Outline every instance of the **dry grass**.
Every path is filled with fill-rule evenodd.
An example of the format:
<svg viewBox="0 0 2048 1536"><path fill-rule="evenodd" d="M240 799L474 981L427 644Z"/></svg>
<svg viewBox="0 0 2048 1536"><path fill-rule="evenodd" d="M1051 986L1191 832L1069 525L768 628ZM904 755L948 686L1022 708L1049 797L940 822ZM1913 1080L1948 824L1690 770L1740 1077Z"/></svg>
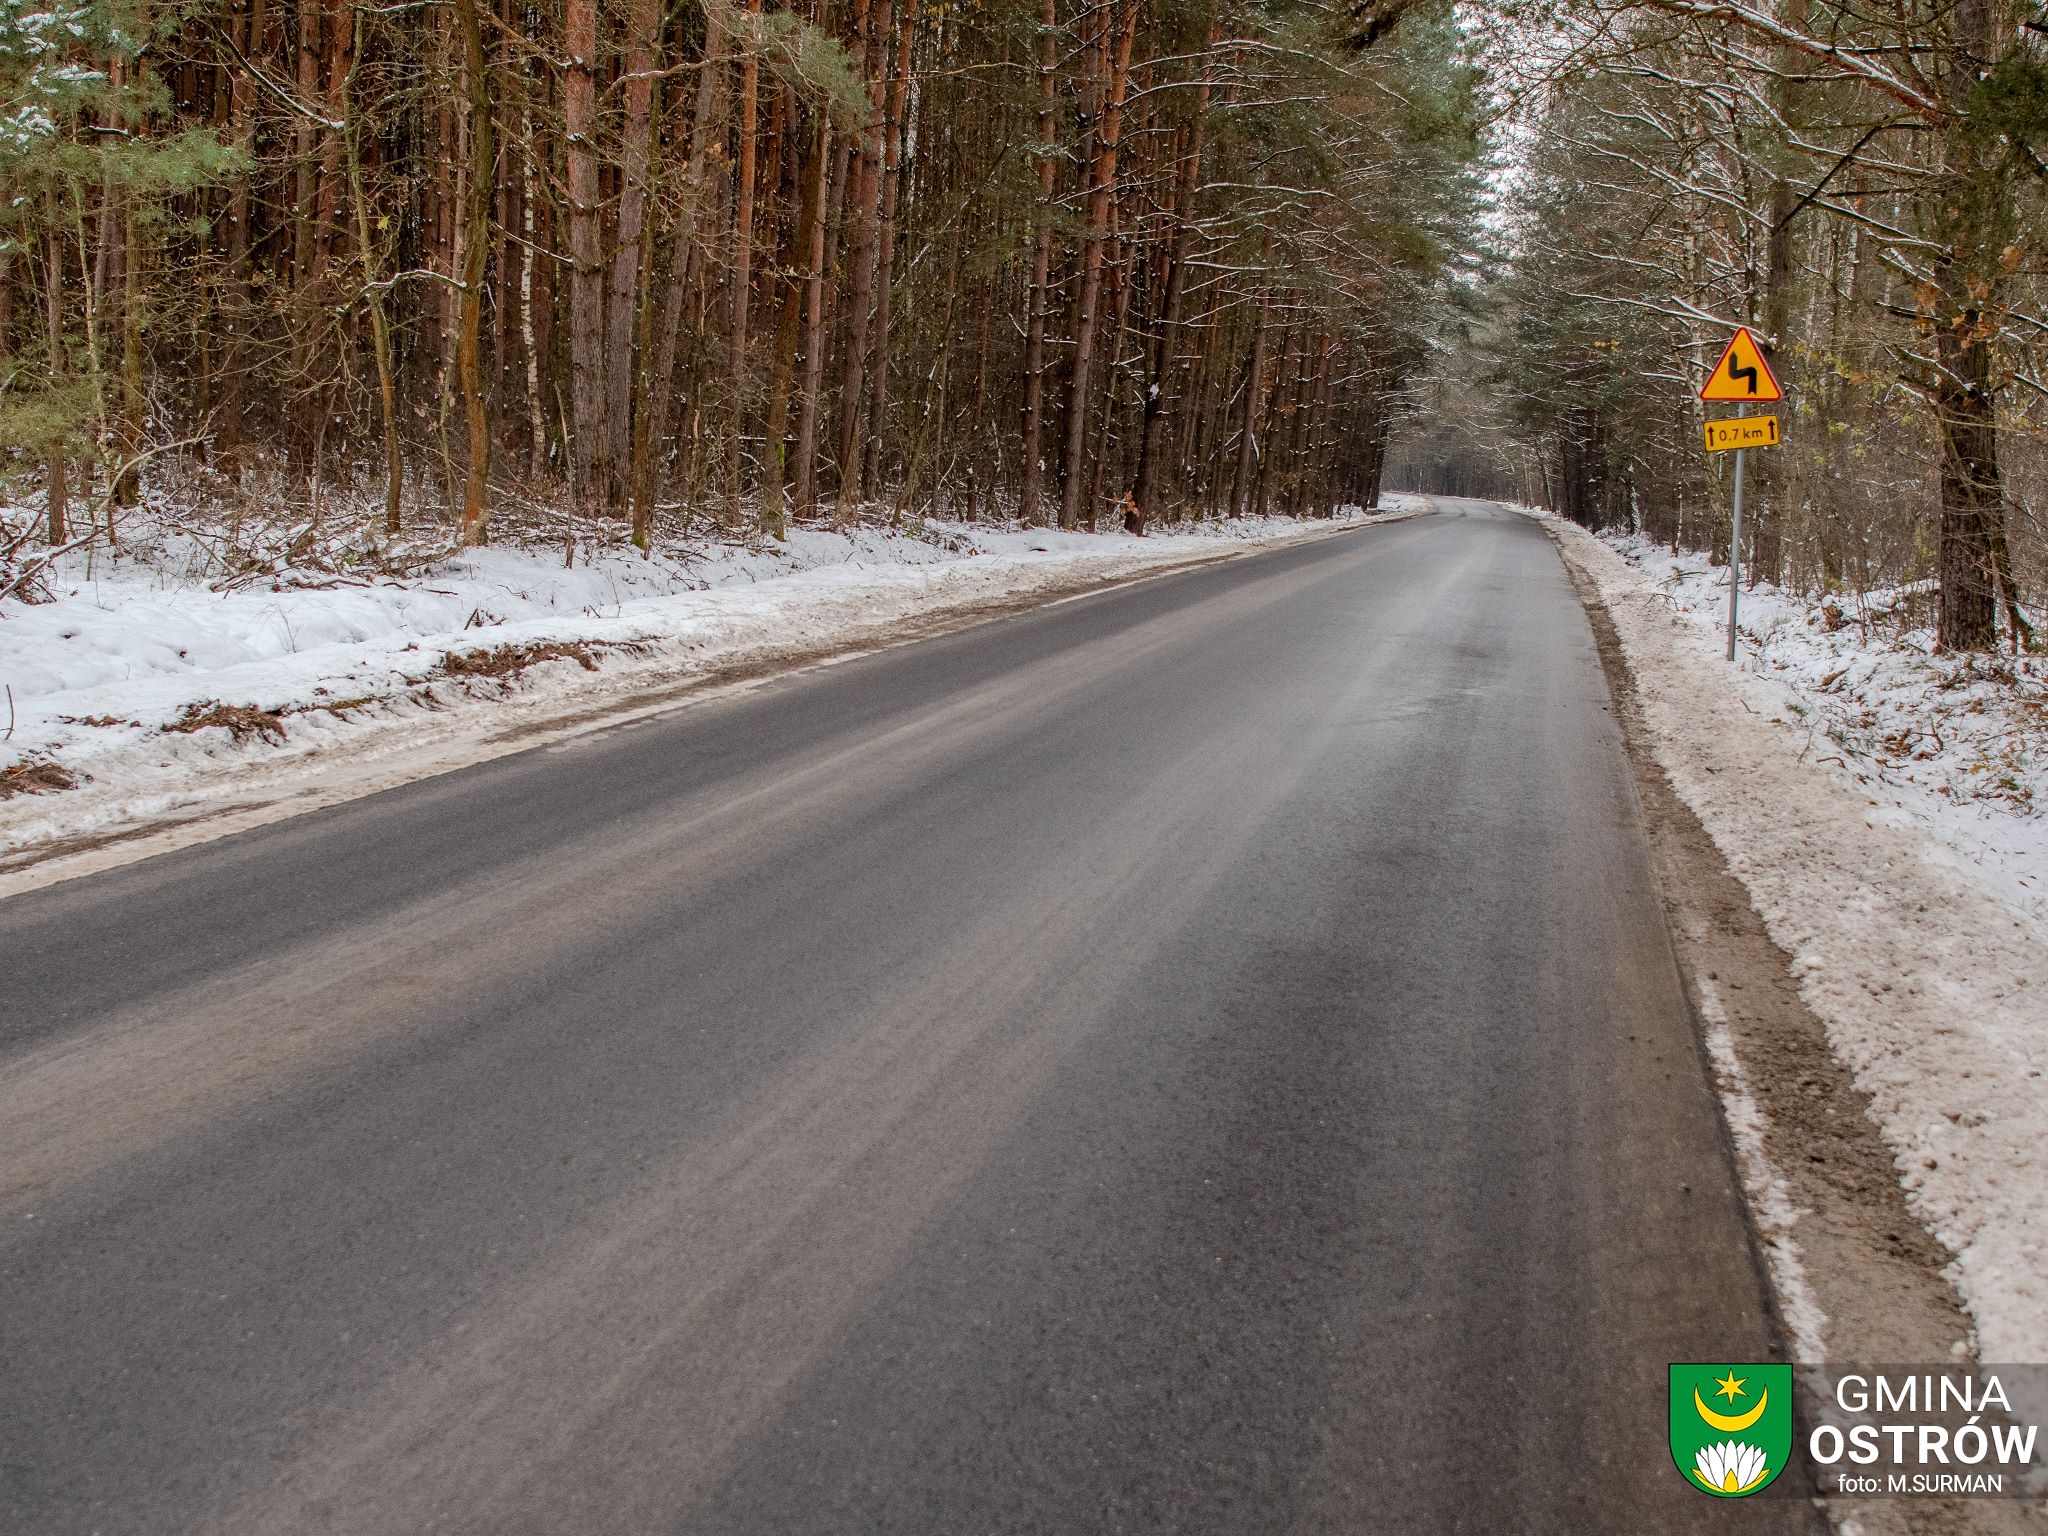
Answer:
<svg viewBox="0 0 2048 1536"><path fill-rule="evenodd" d="M179 719L163 726L165 733L190 733L213 727L226 728L237 744L253 736L281 743L286 737L280 712L264 710L254 705L228 705L213 700L189 704Z"/></svg>
<svg viewBox="0 0 2048 1536"><path fill-rule="evenodd" d="M522 644L510 643L486 650L448 654L439 666L440 674L453 677L506 677L540 662L571 658L587 671L598 671L598 664L591 645L579 642L540 641Z"/></svg>
<svg viewBox="0 0 2048 1536"><path fill-rule="evenodd" d="M0 770L0 799L11 798L15 795L54 792L76 787L77 780L70 772L54 762L45 760L30 760L16 763Z"/></svg>

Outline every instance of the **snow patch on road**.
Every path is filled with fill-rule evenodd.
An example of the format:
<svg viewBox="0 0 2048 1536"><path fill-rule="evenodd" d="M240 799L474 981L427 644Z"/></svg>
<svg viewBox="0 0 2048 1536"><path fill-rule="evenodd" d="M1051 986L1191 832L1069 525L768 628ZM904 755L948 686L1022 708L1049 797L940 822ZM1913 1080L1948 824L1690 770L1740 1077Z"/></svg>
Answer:
<svg viewBox="0 0 2048 1536"><path fill-rule="evenodd" d="M2022 666L2009 684L1969 674L1966 663L1919 657L1857 627L1807 623L1794 601L1772 593L1751 607L1753 632L1736 667L1723 661L1711 620L1711 584L1682 560L1620 540L1619 549L1555 518L1546 519L1567 559L1592 583L1610 612L1634 674L1653 751L1751 896L1774 941L1790 955L1803 998L1866 1093L1916 1214L1955 1256L1949 1273L1973 1318L1981 1360L2048 1361L2048 935L2038 897L2048 870L2034 796L1956 793L1955 782L1984 779L1971 754L1987 741L1925 755L1883 748L1885 735L1941 732L1988 714L2024 726L2039 674ZM2039 726L2022 732L2000 767L2024 786L2038 784L2042 742ZM1948 705L1950 695L1988 700L1982 711ZM1979 687L2004 688L1995 706Z"/></svg>

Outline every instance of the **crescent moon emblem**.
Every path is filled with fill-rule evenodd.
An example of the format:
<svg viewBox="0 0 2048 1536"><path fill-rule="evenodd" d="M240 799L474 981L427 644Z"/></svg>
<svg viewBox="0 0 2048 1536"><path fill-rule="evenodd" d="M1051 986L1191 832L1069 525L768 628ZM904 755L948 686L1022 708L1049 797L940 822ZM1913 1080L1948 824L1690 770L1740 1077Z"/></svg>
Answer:
<svg viewBox="0 0 2048 1536"><path fill-rule="evenodd" d="M1724 1433L1734 1434L1746 1431L1758 1421L1765 1411L1768 1400L1768 1387L1763 1390L1756 1405L1745 1413L1738 1416L1728 1416L1717 1413L1705 1405L1696 1387L1694 1393L1695 1406L1701 1418L1711 1427Z"/></svg>

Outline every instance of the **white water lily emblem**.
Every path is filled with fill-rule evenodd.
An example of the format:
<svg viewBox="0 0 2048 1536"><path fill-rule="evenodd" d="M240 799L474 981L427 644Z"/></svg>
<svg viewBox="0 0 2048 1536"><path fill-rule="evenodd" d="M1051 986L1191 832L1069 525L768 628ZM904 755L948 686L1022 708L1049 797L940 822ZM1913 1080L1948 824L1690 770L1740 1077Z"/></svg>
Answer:
<svg viewBox="0 0 2048 1536"><path fill-rule="evenodd" d="M1732 1440L1708 1445L1697 1450L1695 1476L1710 1489L1729 1494L1742 1493L1757 1485L1769 1472L1765 1451L1755 1446Z"/></svg>

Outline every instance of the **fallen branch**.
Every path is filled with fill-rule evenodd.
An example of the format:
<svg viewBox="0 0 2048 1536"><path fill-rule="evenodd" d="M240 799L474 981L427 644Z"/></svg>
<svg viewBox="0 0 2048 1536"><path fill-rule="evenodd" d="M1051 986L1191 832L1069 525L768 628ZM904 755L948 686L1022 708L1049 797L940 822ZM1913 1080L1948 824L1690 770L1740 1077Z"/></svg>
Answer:
<svg viewBox="0 0 2048 1536"><path fill-rule="evenodd" d="M65 554L89 544L96 538L98 529L48 551L25 564L4 586L0 586L0 601L22 592L27 583L36 578L56 560Z"/></svg>

